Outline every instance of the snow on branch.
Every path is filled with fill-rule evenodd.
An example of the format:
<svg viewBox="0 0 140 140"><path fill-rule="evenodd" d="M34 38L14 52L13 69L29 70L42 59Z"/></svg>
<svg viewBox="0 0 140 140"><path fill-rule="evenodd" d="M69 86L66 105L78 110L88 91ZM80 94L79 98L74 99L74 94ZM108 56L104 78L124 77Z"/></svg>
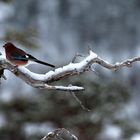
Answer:
<svg viewBox="0 0 140 140"><path fill-rule="evenodd" d="M60 129L57 129L52 132L50 132L43 138L40 140L78 140L78 138L74 135L70 133L67 129L63 128L58 128Z"/></svg>
<svg viewBox="0 0 140 140"><path fill-rule="evenodd" d="M128 60L119 63L119 62L114 63L116 64L111 64L108 62L100 58L97 54L90 50L88 56L83 59L82 61L75 63L73 61L70 63L66 65L59 68L57 68L48 72L45 74L39 74L35 73L24 67L16 67L12 64L7 61L4 56L1 56L0 59L0 77L3 77L5 80L4 71L6 69L10 71L18 77L20 78L28 84L34 87L38 88L55 90L68 91L80 91L85 89L82 87L70 85L72 84L70 82L69 86L60 86L50 85L52 82L60 80L66 77L75 75L79 75L87 71L93 70L91 67L92 65L96 63L108 69L116 71L117 70L123 67L131 67L133 62L140 61L140 57L135 57L131 59L126 59Z"/></svg>

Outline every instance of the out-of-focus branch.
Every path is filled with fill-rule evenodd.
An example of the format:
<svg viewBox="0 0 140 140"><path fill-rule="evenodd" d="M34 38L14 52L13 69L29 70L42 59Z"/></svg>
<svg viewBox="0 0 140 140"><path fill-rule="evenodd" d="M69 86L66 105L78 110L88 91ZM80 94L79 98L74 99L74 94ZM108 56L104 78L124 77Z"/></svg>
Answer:
<svg viewBox="0 0 140 140"><path fill-rule="evenodd" d="M111 64L104 60L98 57L97 57L95 61L95 63L97 63L102 66L108 69L110 69L114 71L115 71L123 67L132 67L132 63L139 61L140 61L140 57L135 57L131 59L128 59L122 62L116 62L115 64Z"/></svg>
<svg viewBox="0 0 140 140"><path fill-rule="evenodd" d="M40 140L78 140L78 138L74 135L69 132L69 131L64 128L60 128L54 131L49 133L43 138Z"/></svg>
<svg viewBox="0 0 140 140"><path fill-rule="evenodd" d="M69 64L48 72L45 74L39 74L31 72L30 70L24 67L21 67L15 68L15 66L8 62L4 57L0 57L0 72L2 73L0 76L3 77L3 70L7 69L8 70L15 74L15 75L23 80L28 84L34 87L38 88L55 90L68 91L80 91L85 89L83 87L75 86L71 85L71 82L69 85L71 86L60 86L50 85L52 82L60 80L66 77L75 75L79 75L87 71L93 70L91 66L96 63L106 68L111 70L115 70L115 71L123 67L131 67L133 62L140 61L140 57L135 57L131 59L126 59L128 60L119 63L119 62L114 63L116 64L111 64L108 62L100 58L97 54L90 50L89 53L90 54L81 61L76 63L73 61Z"/></svg>

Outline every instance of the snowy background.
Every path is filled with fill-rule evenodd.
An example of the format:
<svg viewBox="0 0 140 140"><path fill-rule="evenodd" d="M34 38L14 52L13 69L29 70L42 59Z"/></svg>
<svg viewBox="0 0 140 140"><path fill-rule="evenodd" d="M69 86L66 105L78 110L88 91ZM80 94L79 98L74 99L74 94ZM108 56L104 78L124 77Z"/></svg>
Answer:
<svg viewBox="0 0 140 140"><path fill-rule="evenodd" d="M58 92L35 89L31 87L6 70L5 74L8 80L2 80L0 87L0 140L40 140L44 135L53 130L60 127L64 127L77 136L81 140L140 140L140 101L140 73L140 63L135 63L131 69L124 68L116 72L112 72L97 65L95 68L99 76L98 76L93 73L87 73L79 77L75 77L67 78L62 81L55 83L66 85L69 83L76 85L82 85L87 89L83 92L77 94L83 104L91 110L89 113L83 110L71 95L64 92ZM5 53L2 47L5 42L11 41L21 48L36 56L36 57L53 64L58 67L69 63L77 52L87 55L88 46L89 44L99 56L111 63L124 60L136 56L140 56L140 0L53 0L0 0L0 52ZM29 69L38 73L44 73L50 70L51 68L39 65L29 66Z"/></svg>

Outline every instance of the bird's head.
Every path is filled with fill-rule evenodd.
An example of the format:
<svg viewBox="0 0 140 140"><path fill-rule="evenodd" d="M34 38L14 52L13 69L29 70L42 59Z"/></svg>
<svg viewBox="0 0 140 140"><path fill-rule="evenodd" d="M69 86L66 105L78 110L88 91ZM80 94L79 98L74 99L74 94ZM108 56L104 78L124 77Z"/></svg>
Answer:
<svg viewBox="0 0 140 140"><path fill-rule="evenodd" d="M10 48L15 46L10 42L8 42L2 46L4 47L2 48L6 48L5 49L10 47Z"/></svg>

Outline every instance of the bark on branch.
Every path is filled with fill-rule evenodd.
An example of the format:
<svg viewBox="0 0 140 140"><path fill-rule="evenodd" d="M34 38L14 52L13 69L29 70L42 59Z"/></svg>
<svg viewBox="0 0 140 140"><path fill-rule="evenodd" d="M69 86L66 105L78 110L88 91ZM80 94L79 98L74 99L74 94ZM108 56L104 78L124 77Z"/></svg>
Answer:
<svg viewBox="0 0 140 140"><path fill-rule="evenodd" d="M5 78L4 73L3 75L5 69L9 70L28 84L34 87L38 88L49 89L65 91L80 91L85 89L82 87L70 85L72 84L70 82L69 86L54 86L49 84L52 83L52 82L60 80L68 76L78 75L83 73L92 69L91 66L96 63L108 69L116 71L117 70L123 67L131 67L133 62L140 61L140 57L135 57L131 59L126 59L128 60L119 63L119 62L114 63L116 64L111 64L108 62L100 58L97 54L90 50L89 53L90 54L81 61L76 63L73 62L73 61L67 65L50 71L45 74L39 74L32 72L28 69L24 67L21 67L15 68L15 66L7 61L4 56L1 56L0 59L0 77L1 77Z"/></svg>

